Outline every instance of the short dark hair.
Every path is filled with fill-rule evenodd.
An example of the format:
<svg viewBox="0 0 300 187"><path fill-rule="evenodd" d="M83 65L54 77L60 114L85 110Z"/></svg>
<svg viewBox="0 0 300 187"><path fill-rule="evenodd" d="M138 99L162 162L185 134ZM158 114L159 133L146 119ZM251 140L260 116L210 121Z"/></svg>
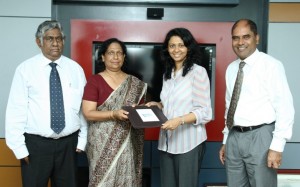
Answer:
<svg viewBox="0 0 300 187"><path fill-rule="evenodd" d="M235 28L236 28L238 23L242 21L245 21L247 24L248 26L249 24L250 30L254 33L255 37L258 33L257 30L257 26L255 22L249 19L239 19L241 20L236 21L232 27L231 33L232 35Z"/></svg>
<svg viewBox="0 0 300 187"><path fill-rule="evenodd" d="M171 78L172 69L175 67L174 61L171 57L168 51L168 44L171 37L176 36L180 37L183 41L188 50L187 55L187 57L183 63L183 72L182 76L185 76L191 69L194 63L200 65L202 57L200 49L197 42L189 30L185 28L174 28L168 32L165 38L162 48L161 55L161 59L165 64L165 70L164 79L166 80Z"/></svg>
<svg viewBox="0 0 300 187"><path fill-rule="evenodd" d="M116 38L112 38L105 40L101 45L99 49L97 54L96 65L96 71L95 73L101 72L105 70L105 65L102 59L102 55L105 55L109 47L112 43L117 43L121 46L123 54L125 55L124 62L122 67L122 71L125 71L127 66L128 59L127 54L127 49L124 43L125 42L123 42Z"/></svg>

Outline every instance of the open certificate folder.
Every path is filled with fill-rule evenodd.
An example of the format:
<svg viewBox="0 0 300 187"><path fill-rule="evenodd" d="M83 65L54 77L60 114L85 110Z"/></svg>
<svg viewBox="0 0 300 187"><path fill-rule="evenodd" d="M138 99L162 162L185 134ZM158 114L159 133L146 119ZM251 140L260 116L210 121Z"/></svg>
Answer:
<svg viewBox="0 0 300 187"><path fill-rule="evenodd" d="M134 128L148 128L159 127L165 122L168 120L161 110L156 106L146 107L148 106L138 106L134 107L130 106L123 106L122 108L127 111L129 112L128 117L131 123Z"/></svg>

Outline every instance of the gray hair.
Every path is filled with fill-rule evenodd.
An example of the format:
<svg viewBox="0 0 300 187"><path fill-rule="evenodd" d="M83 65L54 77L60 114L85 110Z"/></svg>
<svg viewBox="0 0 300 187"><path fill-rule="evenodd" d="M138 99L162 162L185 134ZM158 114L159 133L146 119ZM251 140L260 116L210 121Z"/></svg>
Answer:
<svg viewBox="0 0 300 187"><path fill-rule="evenodd" d="M46 21L45 21L39 25L35 35L35 37L40 39L42 46L43 44L43 38L45 34L48 30L57 29L59 29L61 33L63 39L64 41L65 37L62 26L61 25L58 21L54 20L48 20Z"/></svg>

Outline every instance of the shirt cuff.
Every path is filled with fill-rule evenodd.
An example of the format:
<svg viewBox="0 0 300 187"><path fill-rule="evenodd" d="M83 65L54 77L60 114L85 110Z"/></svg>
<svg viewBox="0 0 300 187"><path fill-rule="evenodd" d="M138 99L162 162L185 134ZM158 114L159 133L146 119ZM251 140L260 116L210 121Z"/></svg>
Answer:
<svg viewBox="0 0 300 187"><path fill-rule="evenodd" d="M228 135L226 134L224 134L222 145L223 143L225 146L227 139Z"/></svg>
<svg viewBox="0 0 300 187"><path fill-rule="evenodd" d="M286 140L285 139L274 136L273 137L270 147L271 150L279 152L283 152L286 142Z"/></svg>
<svg viewBox="0 0 300 187"><path fill-rule="evenodd" d="M79 149L83 151L85 151L85 148L87 143L86 136L85 138L78 136L78 140L77 149Z"/></svg>
<svg viewBox="0 0 300 187"><path fill-rule="evenodd" d="M221 142L225 145L228 137L229 131L226 125L225 126L222 132L223 134L223 142Z"/></svg>
<svg viewBox="0 0 300 187"><path fill-rule="evenodd" d="M200 124L200 122L199 117L198 117L196 112L194 111L190 112L193 113L195 115L196 119L194 123L191 124L196 125Z"/></svg>
<svg viewBox="0 0 300 187"><path fill-rule="evenodd" d="M28 150L26 146L27 145L22 145L20 148L16 149L13 150L14 153L17 159L21 159L27 157L29 154Z"/></svg>

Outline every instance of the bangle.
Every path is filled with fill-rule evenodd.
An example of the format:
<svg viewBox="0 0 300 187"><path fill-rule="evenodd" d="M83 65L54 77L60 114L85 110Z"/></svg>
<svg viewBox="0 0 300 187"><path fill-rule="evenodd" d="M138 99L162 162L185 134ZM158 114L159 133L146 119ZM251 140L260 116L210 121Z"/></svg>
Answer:
<svg viewBox="0 0 300 187"><path fill-rule="evenodd" d="M179 117L181 118L181 125L184 125L185 124L184 117L183 116Z"/></svg>
<svg viewBox="0 0 300 187"><path fill-rule="evenodd" d="M114 111L111 111L110 118L111 120L115 120L114 113Z"/></svg>
<svg viewBox="0 0 300 187"><path fill-rule="evenodd" d="M160 107L161 111L163 109L163 105L162 102L159 102L161 109Z"/></svg>

